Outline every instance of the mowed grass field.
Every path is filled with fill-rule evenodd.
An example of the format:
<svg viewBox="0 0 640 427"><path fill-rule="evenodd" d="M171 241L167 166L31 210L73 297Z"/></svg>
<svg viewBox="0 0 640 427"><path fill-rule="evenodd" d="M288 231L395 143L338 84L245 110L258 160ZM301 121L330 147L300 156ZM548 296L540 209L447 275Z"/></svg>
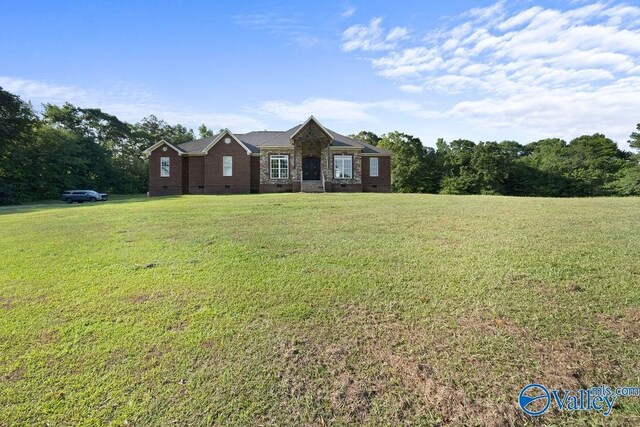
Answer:
<svg viewBox="0 0 640 427"><path fill-rule="evenodd" d="M518 391L530 381L573 390L602 384L636 386L640 385L640 198L557 199L383 194L286 194L282 195L200 196L125 200L92 205L52 205L0 210L0 425L501 425L507 424L558 425L639 425L640 398L620 398L608 419L599 413L548 413L537 419L526 418L517 406Z"/></svg>

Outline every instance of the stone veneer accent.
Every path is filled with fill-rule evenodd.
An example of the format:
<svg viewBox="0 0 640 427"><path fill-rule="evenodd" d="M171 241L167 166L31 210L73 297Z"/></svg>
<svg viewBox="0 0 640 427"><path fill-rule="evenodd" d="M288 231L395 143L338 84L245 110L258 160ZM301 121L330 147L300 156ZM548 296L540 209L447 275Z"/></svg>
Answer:
<svg viewBox="0 0 640 427"><path fill-rule="evenodd" d="M293 161L294 152L294 148L277 148L273 148L261 150L260 155L260 185L269 184L273 185L282 184L291 184L293 181L293 177L300 175L297 168ZM270 166L270 155L289 155L289 177L285 179L271 179Z"/></svg>
<svg viewBox="0 0 640 427"><path fill-rule="evenodd" d="M325 182L336 184L362 184L362 158L361 154L358 150L338 149L327 149L327 144L316 140L315 142L295 142L291 148L273 148L261 150L260 157L260 184L263 185L291 184L300 182L300 176L303 158L314 156L320 158L322 171L324 174ZM353 158L353 177L350 179L338 179L334 178L333 168L335 155L351 155ZM285 179L271 179L270 172L270 155L289 155L289 178ZM307 149L307 145L312 146Z"/></svg>
<svg viewBox="0 0 640 427"><path fill-rule="evenodd" d="M361 154L359 150L337 149L332 149L330 158L329 167L331 171L331 177L330 181L335 184L362 184L362 158ZM352 179L339 179L333 178L334 158L335 155L350 155L353 157L352 166Z"/></svg>

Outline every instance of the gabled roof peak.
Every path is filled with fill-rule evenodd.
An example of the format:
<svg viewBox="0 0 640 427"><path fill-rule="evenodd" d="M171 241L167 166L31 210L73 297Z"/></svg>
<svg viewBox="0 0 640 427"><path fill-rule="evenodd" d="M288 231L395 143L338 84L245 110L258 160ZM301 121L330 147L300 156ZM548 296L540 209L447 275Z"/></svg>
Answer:
<svg viewBox="0 0 640 427"><path fill-rule="evenodd" d="M291 135L290 139L293 141L293 138L312 121L330 138L331 138L333 141L334 137L331 132L329 132L312 114L304 123L300 125L298 129Z"/></svg>
<svg viewBox="0 0 640 427"><path fill-rule="evenodd" d="M205 148L204 146L203 153L206 155L212 147L222 139L226 135L227 135L245 149L248 155L251 154L251 150L227 128L226 128L218 134Z"/></svg>
<svg viewBox="0 0 640 427"><path fill-rule="evenodd" d="M152 153L151 152L163 145L165 145L171 148L176 151L179 155L181 155L186 152L179 147L172 144L167 141L163 140L161 140L156 143L142 152L148 156Z"/></svg>
<svg viewBox="0 0 640 427"><path fill-rule="evenodd" d="M303 123L284 131L259 130L235 134L227 128L223 129L218 133L210 137L202 138L177 145L164 141L157 143L145 150L146 155L163 144L166 144L182 156L199 156L206 155L215 144L224 139L226 135L245 149L248 154L257 154L263 149L271 147L289 147L293 142L293 137L301 132L304 127L312 121L320 128L322 133L329 136L331 148L357 148L362 150L363 155L391 155L388 151L378 147L374 147L326 128L312 115Z"/></svg>

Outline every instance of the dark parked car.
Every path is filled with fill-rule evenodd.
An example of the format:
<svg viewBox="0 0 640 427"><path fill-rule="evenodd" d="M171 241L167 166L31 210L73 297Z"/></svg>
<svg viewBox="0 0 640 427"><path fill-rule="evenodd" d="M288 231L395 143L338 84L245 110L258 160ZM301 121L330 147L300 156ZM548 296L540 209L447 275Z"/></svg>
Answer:
<svg viewBox="0 0 640 427"><path fill-rule="evenodd" d="M86 201L89 202L104 201L108 200L108 195L105 193L99 193L95 191L89 190L67 190L69 191L64 191L61 195L62 200L67 203L70 204L74 202L82 203Z"/></svg>

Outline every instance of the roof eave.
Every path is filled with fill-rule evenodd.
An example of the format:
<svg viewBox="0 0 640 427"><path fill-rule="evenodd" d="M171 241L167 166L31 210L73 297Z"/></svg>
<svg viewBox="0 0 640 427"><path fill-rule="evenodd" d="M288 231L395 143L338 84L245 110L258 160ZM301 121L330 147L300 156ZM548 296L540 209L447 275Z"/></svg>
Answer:
<svg viewBox="0 0 640 427"><path fill-rule="evenodd" d="M217 137L213 139L211 143L206 146L202 151L203 155L207 155L210 149L226 135L228 135L234 140L242 147L243 147L249 156L252 153L250 149L227 128L225 128L223 132L220 133Z"/></svg>
<svg viewBox="0 0 640 427"><path fill-rule="evenodd" d="M174 150L181 156L185 155L187 153L170 143L164 140L160 140L160 141L156 143L150 147L144 150L143 153L144 154L148 157L154 150L162 146L162 145L166 145Z"/></svg>
<svg viewBox="0 0 640 427"><path fill-rule="evenodd" d="M293 143L293 139L309 122L314 121L319 128L332 140L336 138L312 115L290 136L290 140L292 144Z"/></svg>

